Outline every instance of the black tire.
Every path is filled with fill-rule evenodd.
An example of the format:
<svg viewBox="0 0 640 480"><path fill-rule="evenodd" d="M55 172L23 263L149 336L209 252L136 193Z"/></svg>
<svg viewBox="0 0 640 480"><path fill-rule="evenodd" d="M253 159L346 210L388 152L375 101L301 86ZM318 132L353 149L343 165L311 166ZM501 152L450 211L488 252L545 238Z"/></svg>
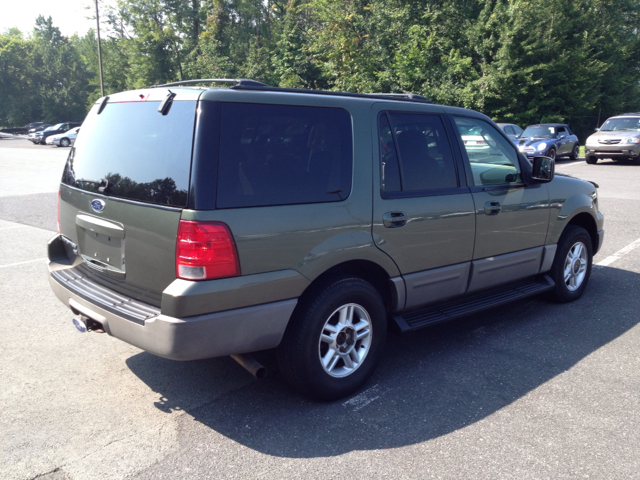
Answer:
<svg viewBox="0 0 640 480"><path fill-rule="evenodd" d="M60 141L60 146L64 147L68 147L70 144L70 140L67 138L62 138Z"/></svg>
<svg viewBox="0 0 640 480"><path fill-rule="evenodd" d="M553 146L552 148L550 148L547 154L547 156L551 158L551 159L555 161L556 159L556 150Z"/></svg>
<svg viewBox="0 0 640 480"><path fill-rule="evenodd" d="M586 156L585 159L586 163L589 164L596 164L598 160L598 158L594 156Z"/></svg>
<svg viewBox="0 0 640 480"><path fill-rule="evenodd" d="M556 254L550 274L555 283L555 288L552 292L552 297L556 302L563 303L571 302L580 298L587 286L592 268L593 249L590 235L584 228L574 225L568 225L559 240ZM585 255L578 255L579 248L583 251Z"/></svg>
<svg viewBox="0 0 640 480"><path fill-rule="evenodd" d="M37 145L40 143L39 140L35 139L34 138L33 142L36 146Z"/></svg>
<svg viewBox="0 0 640 480"><path fill-rule="evenodd" d="M280 370L288 383L303 394L315 399L326 400L335 400L355 392L366 382L373 372L377 364L386 339L387 323L385 306L378 291L369 283L358 277L342 275L334 277L313 290L306 298L302 298L291 319L277 353ZM361 340L356 339L358 333L365 334L366 327L360 329L336 328L334 333L327 330L327 326L338 319L340 310L348 312L349 307L354 318L358 318L354 325L362 324L363 312L369 317L364 317L364 324L368 323L368 335ZM335 346L344 351L332 356L335 362L329 362L331 373L323 365L321 359L331 357L329 343L320 339L326 339L331 335L335 336ZM358 363L351 363L354 356L363 355ZM352 365L352 372L345 361L345 356Z"/></svg>
<svg viewBox="0 0 640 480"><path fill-rule="evenodd" d="M579 150L580 148L578 143L576 143L573 148L571 153L568 157L572 160L577 160L579 157Z"/></svg>

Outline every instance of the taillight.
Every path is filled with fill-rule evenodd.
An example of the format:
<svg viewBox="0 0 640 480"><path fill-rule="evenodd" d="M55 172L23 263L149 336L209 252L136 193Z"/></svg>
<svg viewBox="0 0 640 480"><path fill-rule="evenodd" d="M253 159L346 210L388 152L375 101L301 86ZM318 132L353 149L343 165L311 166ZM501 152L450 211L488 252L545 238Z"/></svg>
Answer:
<svg viewBox="0 0 640 480"><path fill-rule="evenodd" d="M178 278L189 280L203 280L237 276L240 276L240 266L236 246L229 228L226 224L218 222L198 222L181 220L178 228L176 252L176 274Z"/></svg>
<svg viewBox="0 0 640 480"><path fill-rule="evenodd" d="M57 199L57 224L58 232L61 233L60 222L60 196L61 194L59 189Z"/></svg>

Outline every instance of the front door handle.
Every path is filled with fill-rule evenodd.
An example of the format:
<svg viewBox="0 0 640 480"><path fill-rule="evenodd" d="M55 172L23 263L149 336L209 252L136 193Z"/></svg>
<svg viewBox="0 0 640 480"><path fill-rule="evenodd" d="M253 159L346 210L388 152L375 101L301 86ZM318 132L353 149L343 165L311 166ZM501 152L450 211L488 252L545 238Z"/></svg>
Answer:
<svg viewBox="0 0 640 480"><path fill-rule="evenodd" d="M406 225L407 221L407 215L403 212L388 212L383 215L383 225L387 228L397 228Z"/></svg>
<svg viewBox="0 0 640 480"><path fill-rule="evenodd" d="M484 210L486 215L495 215L499 214L501 210L501 206L499 202L491 201L489 201L485 203Z"/></svg>

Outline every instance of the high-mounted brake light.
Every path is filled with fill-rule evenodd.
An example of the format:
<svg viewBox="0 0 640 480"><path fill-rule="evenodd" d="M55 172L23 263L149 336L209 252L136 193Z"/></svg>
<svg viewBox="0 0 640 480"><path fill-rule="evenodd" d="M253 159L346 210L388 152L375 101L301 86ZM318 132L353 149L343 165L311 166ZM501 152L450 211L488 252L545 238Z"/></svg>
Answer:
<svg viewBox="0 0 640 480"><path fill-rule="evenodd" d="M176 274L178 278L189 280L204 280L237 276L240 276L240 266L236 246L230 230L226 224L219 222L198 222L181 220L178 229L176 251Z"/></svg>

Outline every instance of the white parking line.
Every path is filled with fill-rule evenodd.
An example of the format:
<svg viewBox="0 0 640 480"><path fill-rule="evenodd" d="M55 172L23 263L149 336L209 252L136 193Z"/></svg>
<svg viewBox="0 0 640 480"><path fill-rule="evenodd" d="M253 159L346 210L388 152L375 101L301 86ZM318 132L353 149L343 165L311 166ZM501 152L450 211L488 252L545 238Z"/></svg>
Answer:
<svg viewBox="0 0 640 480"><path fill-rule="evenodd" d="M640 247L640 238L613 254L607 257L601 261L596 264L596 266L607 266L618 260L623 256L638 247Z"/></svg>
<svg viewBox="0 0 640 480"><path fill-rule="evenodd" d="M0 230L11 229L20 228L24 228L29 226L27 225L11 225L13 226L1 227L0 226Z"/></svg>
<svg viewBox="0 0 640 480"><path fill-rule="evenodd" d="M380 397L382 394L381 390L378 384L377 384L372 387L368 389L347 401L343 403L343 407L354 407L353 410L357 411L363 408Z"/></svg>
<svg viewBox="0 0 640 480"><path fill-rule="evenodd" d="M39 262L43 262L49 259L45 258L40 258L38 259L20 262L9 264L4 265L0 265L0 269L1 268L16 266L30 263Z"/></svg>
<svg viewBox="0 0 640 480"><path fill-rule="evenodd" d="M560 168L572 166L586 163L582 160L575 160L577 161L573 161L570 163L556 164L556 168Z"/></svg>

